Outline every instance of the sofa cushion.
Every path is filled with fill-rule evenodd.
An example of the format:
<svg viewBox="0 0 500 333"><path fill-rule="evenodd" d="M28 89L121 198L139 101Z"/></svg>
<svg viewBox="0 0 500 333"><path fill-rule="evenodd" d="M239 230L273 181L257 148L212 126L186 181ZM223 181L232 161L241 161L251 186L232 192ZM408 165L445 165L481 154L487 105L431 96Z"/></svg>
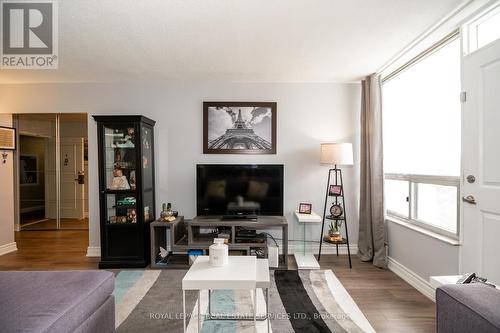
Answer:
<svg viewBox="0 0 500 333"><path fill-rule="evenodd" d="M10 272L0 272L0 323L2 323L2 331L9 332L72 332L77 328L103 304L113 291L114 287L114 276L111 272L103 271L37 271L21 272L14 271Z"/></svg>
<svg viewBox="0 0 500 333"><path fill-rule="evenodd" d="M437 331L440 332L500 332L500 291L494 288L478 283L471 284L452 284L439 287L436 291Z"/></svg>

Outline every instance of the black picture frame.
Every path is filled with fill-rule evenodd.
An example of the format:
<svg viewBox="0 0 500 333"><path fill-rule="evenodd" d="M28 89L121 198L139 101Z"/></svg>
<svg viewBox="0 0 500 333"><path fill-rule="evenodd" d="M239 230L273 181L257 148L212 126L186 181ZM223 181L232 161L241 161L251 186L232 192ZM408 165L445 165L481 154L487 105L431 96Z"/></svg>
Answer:
<svg viewBox="0 0 500 333"><path fill-rule="evenodd" d="M17 149L16 130L15 128L9 127L0 126L0 150L11 150L13 151ZM11 145L6 145L6 142L10 135L12 143Z"/></svg>
<svg viewBox="0 0 500 333"><path fill-rule="evenodd" d="M276 132L277 122L277 102L203 102L203 154L276 154L277 138ZM239 111L238 107L243 108L255 108L252 112L256 110L262 110L270 113L270 124L265 126L270 126L270 142L262 138L254 132L252 127L246 128L237 128L237 123ZM224 115L228 112L232 112L233 122L234 128L226 128L226 134L222 134L216 139L210 139L212 128L210 128L210 115L209 110L219 110ZM239 144L242 145L250 143L255 146L259 146L259 148L234 148L229 132L233 130L242 130L242 132L248 132L248 137L245 142L241 142L241 135ZM249 124L246 120L244 126Z"/></svg>
<svg viewBox="0 0 500 333"><path fill-rule="evenodd" d="M299 210L298 210L300 214L311 214L312 212L312 204L306 203L300 203L299 206Z"/></svg>
<svg viewBox="0 0 500 333"><path fill-rule="evenodd" d="M330 185L328 195L331 196L342 196L342 186L340 185Z"/></svg>

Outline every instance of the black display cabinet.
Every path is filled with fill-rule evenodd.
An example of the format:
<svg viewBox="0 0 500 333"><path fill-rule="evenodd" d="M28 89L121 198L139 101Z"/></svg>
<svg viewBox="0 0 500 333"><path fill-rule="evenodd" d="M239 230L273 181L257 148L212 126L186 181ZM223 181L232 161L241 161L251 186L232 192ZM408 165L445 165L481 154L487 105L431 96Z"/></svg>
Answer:
<svg viewBox="0 0 500 333"><path fill-rule="evenodd" d="M101 245L101 260L99 264L99 268L121 268L144 267L150 263L150 230L149 223L155 220L154 135L154 129L155 121L142 116L93 116L98 125L98 149L100 205Z"/></svg>

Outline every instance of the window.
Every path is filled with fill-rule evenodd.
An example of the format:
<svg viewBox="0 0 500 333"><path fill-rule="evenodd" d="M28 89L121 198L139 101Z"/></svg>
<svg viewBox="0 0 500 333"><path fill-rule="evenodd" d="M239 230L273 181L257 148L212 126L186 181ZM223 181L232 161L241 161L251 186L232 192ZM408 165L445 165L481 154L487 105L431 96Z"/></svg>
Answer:
<svg viewBox="0 0 500 333"><path fill-rule="evenodd" d="M385 187L385 194L387 215L397 217L444 235L458 238L458 205L461 147L460 60L461 53L458 32L455 32L384 79L383 90L383 112Z"/></svg>
<svg viewBox="0 0 500 333"><path fill-rule="evenodd" d="M487 11L477 18L468 24L469 48L469 52L472 52L483 47L496 40L500 38L500 6L497 6Z"/></svg>

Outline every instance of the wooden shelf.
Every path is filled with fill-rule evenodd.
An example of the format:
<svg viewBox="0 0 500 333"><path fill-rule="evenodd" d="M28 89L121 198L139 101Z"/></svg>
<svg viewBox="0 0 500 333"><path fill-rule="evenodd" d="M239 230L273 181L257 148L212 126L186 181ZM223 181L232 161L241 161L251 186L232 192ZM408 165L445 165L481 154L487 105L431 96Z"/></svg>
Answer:
<svg viewBox="0 0 500 333"><path fill-rule="evenodd" d="M327 219L330 220L345 220L345 217L341 216L343 217L340 217L336 218L330 215L324 217Z"/></svg>
<svg viewBox="0 0 500 333"><path fill-rule="evenodd" d="M326 235L323 239L324 242L332 244L337 245L347 244L347 240L344 238L343 237L341 241L331 241L329 237L327 236Z"/></svg>
<svg viewBox="0 0 500 333"><path fill-rule="evenodd" d="M217 235L210 233L204 233L200 234L200 228L205 228L226 227L231 230L230 234L231 240L228 244L229 251L246 251L248 254L251 248L266 249L268 244L266 237L264 242L234 243L235 238L236 228L241 227L252 229L259 229L280 228L282 231L282 237L287 240L288 232L288 225L285 217L269 217L265 216L259 217L259 221L221 221L220 218L210 217L197 217L190 221L184 221L183 217L179 216L174 222L167 223L163 222L155 222L151 223L151 258L157 259L152 262L151 268L189 268L187 251L192 250L207 250L213 244L213 240ZM287 269L287 256L288 250L286 244L283 248L284 255L280 255L280 264L277 269ZM159 247L170 248L169 257L164 260L158 257ZM154 228L170 228L170 237L167 239L165 232L160 230L155 231ZM187 227L188 234L183 234ZM178 255L182 256L180 258L171 257ZM177 253L187 253L182 255ZM184 256L185 260L180 259Z"/></svg>

